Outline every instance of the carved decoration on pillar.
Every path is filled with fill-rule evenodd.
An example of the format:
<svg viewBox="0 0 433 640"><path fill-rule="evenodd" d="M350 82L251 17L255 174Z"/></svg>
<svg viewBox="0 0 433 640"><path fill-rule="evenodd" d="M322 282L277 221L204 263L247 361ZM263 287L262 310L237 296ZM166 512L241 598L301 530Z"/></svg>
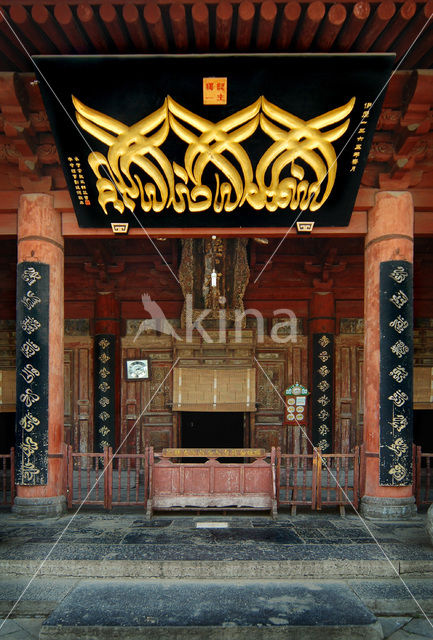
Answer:
<svg viewBox="0 0 433 640"><path fill-rule="evenodd" d="M17 271L17 326L16 343L17 347L16 440L15 484L31 486L48 484L48 414L49 302L49 279L50 269L49 265L35 262L20 262Z"/></svg>
<svg viewBox="0 0 433 640"><path fill-rule="evenodd" d="M116 339L115 335L107 334L100 334L95 336L94 349L94 363L95 389L94 412L95 436L95 451L103 451L104 447L110 446L115 447L115 388L116 384L115 373L115 368L116 352L115 347Z"/></svg>
<svg viewBox="0 0 433 640"><path fill-rule="evenodd" d="M205 239L186 239L182 241L182 256L179 272L179 279L185 299L182 315L182 327L186 327L187 295L192 313L192 321L196 320L203 312L208 311L201 325L209 328L218 328L220 317L225 317L229 324L234 322L237 312L243 313L244 309L243 298L249 279L250 271L248 266L246 249L247 239L231 239L207 238ZM245 327L245 317L241 325Z"/></svg>
<svg viewBox="0 0 433 640"><path fill-rule="evenodd" d="M380 452L380 485L385 486L405 486L412 484L412 406L413 384L413 323L412 300L412 264L405 261L387 261L380 264Z"/></svg>
<svg viewBox="0 0 433 640"><path fill-rule="evenodd" d="M332 433L334 408L333 390L334 368L334 335L330 333L315 333L313 336L313 384L311 394L312 428L312 439L314 446L321 449L322 452L329 453L332 448Z"/></svg>

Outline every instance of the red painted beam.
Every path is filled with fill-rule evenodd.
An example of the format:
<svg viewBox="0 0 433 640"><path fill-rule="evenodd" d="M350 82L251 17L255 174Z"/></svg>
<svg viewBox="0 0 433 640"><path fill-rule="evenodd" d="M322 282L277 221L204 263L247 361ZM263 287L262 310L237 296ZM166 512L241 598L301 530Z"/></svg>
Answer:
<svg viewBox="0 0 433 640"><path fill-rule="evenodd" d="M74 48L76 53L81 54L87 53L89 48L87 43L80 30L68 4L63 2L55 5L54 8L54 16L67 38Z"/></svg>
<svg viewBox="0 0 433 640"><path fill-rule="evenodd" d="M182 52L187 50L188 46L188 37L185 8L183 4L172 4L169 11L173 36L177 50Z"/></svg>
<svg viewBox="0 0 433 640"><path fill-rule="evenodd" d="M306 52L309 48L324 17L326 9L324 3L319 0L317 0L308 6L302 22L301 29L296 39L295 49L300 52Z"/></svg>
<svg viewBox="0 0 433 640"><path fill-rule="evenodd" d="M292 1L285 4L281 19L279 32L277 38L277 50L284 51L289 48L301 14L301 5L297 1Z"/></svg>
<svg viewBox="0 0 433 640"><path fill-rule="evenodd" d="M31 14L34 21L55 46L60 53L67 54L74 52L72 47L59 26L50 13L44 5L34 5L31 10Z"/></svg>
<svg viewBox="0 0 433 640"><path fill-rule="evenodd" d="M168 44L164 26L160 9L158 5L152 2L145 5L143 9L143 16L148 28L149 34L153 45L157 51L165 53L168 52Z"/></svg>
<svg viewBox="0 0 433 640"><path fill-rule="evenodd" d="M106 29L109 33L119 52L123 53L129 50L129 45L128 40L121 26L121 24L115 8L112 4L102 4L99 9L99 15Z"/></svg>
<svg viewBox="0 0 433 640"><path fill-rule="evenodd" d="M243 51L247 50L250 45L253 23L254 22L255 10L253 3L248 0L243 0L239 6L238 11L236 42L237 49Z"/></svg>
<svg viewBox="0 0 433 640"><path fill-rule="evenodd" d="M231 3L225 0L224 0L217 5L216 14L216 29L215 40L216 48L221 51L229 48L233 14L233 7Z"/></svg>
<svg viewBox="0 0 433 640"><path fill-rule="evenodd" d="M317 46L320 51L329 52L341 29L346 19L347 13L345 7L341 4L333 4L330 8L321 26L317 39Z"/></svg>
<svg viewBox="0 0 433 640"><path fill-rule="evenodd" d="M209 47L209 14L207 6L202 1L193 5L192 10L193 29L195 37L196 47L198 51L208 51Z"/></svg>
<svg viewBox="0 0 433 640"><path fill-rule="evenodd" d="M349 18L344 26L337 39L336 48L338 51L345 52L349 51L368 19L370 14L370 4L364 0L359 1L352 8Z"/></svg>
<svg viewBox="0 0 433 640"><path fill-rule="evenodd" d="M89 39L98 53L109 53L109 48L105 34L103 32L95 10L89 3L77 5L77 16L83 29L86 33Z"/></svg>
<svg viewBox="0 0 433 640"><path fill-rule="evenodd" d="M129 35L137 53L148 51L148 43L145 35L144 30L139 13L135 5L131 4L123 5L122 12L123 19Z"/></svg>
<svg viewBox="0 0 433 640"><path fill-rule="evenodd" d="M276 4L271 0L264 0L264 2L260 5L259 20L256 45L258 50L265 51L270 47L277 11Z"/></svg>

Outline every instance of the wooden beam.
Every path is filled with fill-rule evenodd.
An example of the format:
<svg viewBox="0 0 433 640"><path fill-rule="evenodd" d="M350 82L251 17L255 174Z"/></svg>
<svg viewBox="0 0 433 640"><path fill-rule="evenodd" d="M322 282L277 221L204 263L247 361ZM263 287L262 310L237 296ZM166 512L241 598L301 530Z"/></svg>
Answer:
<svg viewBox="0 0 433 640"><path fill-rule="evenodd" d="M253 4L250 0L243 0L240 4L238 10L237 30L236 39L236 48L241 51L244 51L248 49L250 45L252 31L255 13L255 8Z"/></svg>
<svg viewBox="0 0 433 640"><path fill-rule="evenodd" d="M86 3L87 4L79 4L77 8L77 16L83 29L94 47L98 53L109 53L109 48L106 37L102 30L94 8L90 4Z"/></svg>
<svg viewBox="0 0 433 640"><path fill-rule="evenodd" d="M27 70L32 66L31 61L26 55L24 51L15 36L10 29L3 16L0 13L0 50L11 62L15 67L15 69L22 70Z"/></svg>
<svg viewBox="0 0 433 640"><path fill-rule="evenodd" d="M317 39L317 46L320 51L329 52L343 25L346 19L347 13L345 7L341 4L333 4L330 8L321 26Z"/></svg>
<svg viewBox="0 0 433 640"><path fill-rule="evenodd" d="M26 8L21 4L11 6L9 10L10 19L12 23L24 36L35 49L28 52L31 54L39 53L44 54L51 54L56 53L56 50L52 43L46 38L44 36L35 25Z"/></svg>
<svg viewBox="0 0 433 640"><path fill-rule="evenodd" d="M300 31L296 39L295 49L300 52L306 52L309 48L314 39L316 33L325 14L326 9L324 3L319 0L316 1L308 5L306 12L303 19Z"/></svg>
<svg viewBox="0 0 433 640"><path fill-rule="evenodd" d="M367 52L371 47L375 41L381 34L386 26L393 17L397 8L392 0L383 0L385 1L380 3L375 12L371 17L354 45L353 50L360 52Z"/></svg>
<svg viewBox="0 0 433 640"><path fill-rule="evenodd" d="M416 9L416 3L412 0L406 0L399 10L392 23L387 26L383 33L374 44L373 51L385 52L389 50L394 41L403 31L415 15Z"/></svg>
<svg viewBox="0 0 433 640"><path fill-rule="evenodd" d="M196 47L198 51L208 51L209 47L209 13L206 4L202 2L197 2L192 7L192 15L193 25Z"/></svg>
<svg viewBox="0 0 433 640"><path fill-rule="evenodd" d="M301 5L296 1L292 1L285 4L280 23L280 27L276 44L278 50L283 51L287 50L289 48L301 14Z"/></svg>
<svg viewBox="0 0 433 640"><path fill-rule="evenodd" d="M168 52L168 44L164 26L160 9L156 3L152 2L150 3L146 3L143 9L143 16L148 28L149 34L153 45L156 50L164 53Z"/></svg>
<svg viewBox="0 0 433 640"><path fill-rule="evenodd" d="M34 5L31 10L31 14L34 21L55 46L60 53L67 54L73 53L73 49L69 42L56 22L44 5Z"/></svg>
<svg viewBox="0 0 433 640"><path fill-rule="evenodd" d="M54 5L54 16L58 23L61 27L67 38L75 50L76 53L81 54L87 53L89 48L87 43L81 32L69 7L65 2L62 2Z"/></svg>
<svg viewBox="0 0 433 640"><path fill-rule="evenodd" d="M186 51L188 47L188 35L185 9L183 4L172 4L170 7L169 13L174 41L178 51Z"/></svg>
<svg viewBox="0 0 433 640"><path fill-rule="evenodd" d="M367 233L366 211L354 211L348 227L315 228L311 236L324 236L361 237ZM62 232L64 237L112 238L115 236L110 229L80 228L77 223L75 213L65 211L62 215ZM252 228L216 229L219 237L284 237L288 228ZM188 237L208 237L212 230L208 228L200 229L168 228L170 229L147 229L149 236L154 238L161 237L171 238ZM433 237L433 209L423 211L415 211L414 233L418 236ZM0 216L0 237L14 237L17 233L17 213L9 213L1 211ZM13 197L5 198L9 203L13 202L17 211L20 192L12 192ZM127 237L146 237L142 229L131 229ZM369 208L373 206L375 198L371 196L378 191L372 188L368 194ZM288 235L293 236L297 235L296 229L292 229ZM61 198L55 196L55 202L57 205ZM432 200L430 196L429 200L430 208ZM415 202L419 199L415 194ZM2 202L4 201L2 193Z"/></svg>
<svg viewBox="0 0 433 640"><path fill-rule="evenodd" d="M118 51L123 53L129 50L130 46L127 38L123 30L115 7L111 4L105 3L100 6L99 13L101 19L106 29L110 35Z"/></svg>
<svg viewBox="0 0 433 640"><path fill-rule="evenodd" d="M277 5L271 0L264 0L260 6L259 18L257 36L256 45L258 50L263 51L267 51L271 43L274 26L277 13Z"/></svg>
<svg viewBox="0 0 433 640"><path fill-rule="evenodd" d="M215 40L216 48L221 51L225 50L229 48L232 25L233 13L233 7L231 3L226 0L222 0L217 6L216 13L216 25Z"/></svg>
<svg viewBox="0 0 433 640"><path fill-rule="evenodd" d="M405 68L416 68L423 57L431 53L433 46L433 25L431 20L429 26L424 31L420 38L415 42L413 47L401 65ZM433 101L431 99L430 105Z"/></svg>
<svg viewBox="0 0 433 640"><path fill-rule="evenodd" d="M418 36L420 32L424 27L433 13L433 0L428 0L419 10L408 26L404 33L397 40L393 48L396 54L396 61L399 62L402 57L407 53L412 44ZM431 23L430 25L430 31L431 29Z"/></svg>
<svg viewBox="0 0 433 640"><path fill-rule="evenodd" d="M361 0L353 6L348 20L344 26L337 39L336 48L338 51L345 52L349 51L368 19L370 14L370 4L364 0Z"/></svg>
<svg viewBox="0 0 433 640"><path fill-rule="evenodd" d="M137 53L146 52L148 49L148 43L144 31L144 26L142 25L140 15L135 5L131 4L127 4L122 7L122 16L129 35Z"/></svg>

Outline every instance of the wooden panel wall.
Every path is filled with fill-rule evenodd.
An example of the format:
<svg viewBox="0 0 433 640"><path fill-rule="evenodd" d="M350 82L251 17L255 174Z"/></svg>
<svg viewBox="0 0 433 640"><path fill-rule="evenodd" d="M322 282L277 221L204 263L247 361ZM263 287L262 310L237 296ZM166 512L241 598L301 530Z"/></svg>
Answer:
<svg viewBox="0 0 433 640"><path fill-rule="evenodd" d="M292 452L307 451L307 442L299 427L285 427L283 423L284 405L282 400L285 388L293 382L307 383L307 338L299 335L295 344L290 342L283 347L276 350L274 342L269 348L259 347L256 352L257 364L257 397L258 408L251 427L251 446L265 448L268 452L272 446L280 446L283 452L287 451Z"/></svg>
<svg viewBox="0 0 433 640"><path fill-rule="evenodd" d="M74 451L84 452L93 450L93 339L88 337L78 338L71 338L65 337L65 350L64 359L65 383L64 388L65 410L64 424L65 430L65 441L73 446Z"/></svg>
<svg viewBox="0 0 433 640"><path fill-rule="evenodd" d="M341 334L335 338L335 401L334 436L333 451L340 453L344 453L352 451L354 447L362 443L363 431L363 377L362 373L363 357L363 334L347 335Z"/></svg>
<svg viewBox="0 0 433 640"><path fill-rule="evenodd" d="M134 341L129 336L122 339L121 430L122 451L132 453L136 451L143 452L146 444L153 446L158 450L177 445L176 432L177 416L172 413L172 372L173 358L170 338L163 337L155 338L147 335ZM124 362L128 359L141 359L149 358L151 365L150 380L126 380L124 374Z"/></svg>

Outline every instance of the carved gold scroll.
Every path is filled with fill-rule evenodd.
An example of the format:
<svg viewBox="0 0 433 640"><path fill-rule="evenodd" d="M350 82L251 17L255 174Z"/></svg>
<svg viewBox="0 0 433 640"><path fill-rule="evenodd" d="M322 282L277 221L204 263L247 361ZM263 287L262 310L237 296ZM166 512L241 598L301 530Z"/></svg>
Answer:
<svg viewBox="0 0 433 640"><path fill-rule="evenodd" d="M246 203L256 210L274 211L281 209L318 211L331 194L337 171L337 157L333 143L344 135L350 123L349 115L355 105L355 97L345 104L309 120L304 120L260 97L250 105L217 122L210 121L187 109L167 95L161 107L134 124L130 126L87 106L72 96L79 126L109 148L105 155L99 151L92 152L87 159L97 179L98 201L105 213L110 204L121 214L126 208L134 212L138 203L144 212L160 212L171 207L177 212L201 212L211 209L216 212L231 212ZM242 143L250 139L258 129L272 142L258 160L255 167ZM170 133L187 145L182 165L169 159L161 148ZM215 176L212 188L207 183L211 172Z"/></svg>

